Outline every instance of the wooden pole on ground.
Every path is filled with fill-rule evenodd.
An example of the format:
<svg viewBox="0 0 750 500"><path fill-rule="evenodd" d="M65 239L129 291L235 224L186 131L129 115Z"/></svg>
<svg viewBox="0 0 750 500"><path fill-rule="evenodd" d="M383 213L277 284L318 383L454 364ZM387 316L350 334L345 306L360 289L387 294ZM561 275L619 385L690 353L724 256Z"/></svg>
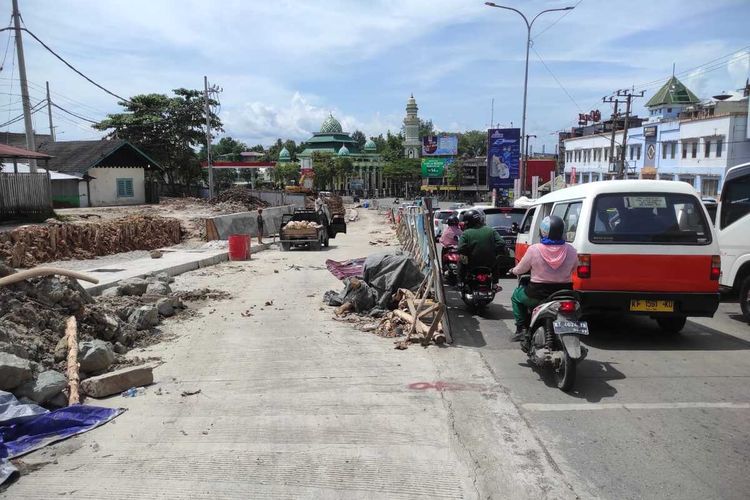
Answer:
<svg viewBox="0 0 750 500"><path fill-rule="evenodd" d="M69 405L80 404L79 387L79 366L77 358L78 352L77 323L75 317L71 316L67 321L66 326L66 334L68 351L67 364L67 371L69 387Z"/></svg>

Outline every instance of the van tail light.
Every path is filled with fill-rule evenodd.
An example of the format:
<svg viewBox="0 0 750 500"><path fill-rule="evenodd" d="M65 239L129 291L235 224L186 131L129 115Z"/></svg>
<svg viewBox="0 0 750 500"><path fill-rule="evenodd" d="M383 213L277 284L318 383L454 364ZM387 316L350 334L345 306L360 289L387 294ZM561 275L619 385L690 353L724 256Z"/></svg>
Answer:
<svg viewBox="0 0 750 500"><path fill-rule="evenodd" d="M591 278L591 256L587 254L579 254L578 259L577 274L579 278Z"/></svg>
<svg viewBox="0 0 750 500"><path fill-rule="evenodd" d="M721 273L721 263L720 256L716 255L713 255L711 261L710 280L719 280Z"/></svg>
<svg viewBox="0 0 750 500"><path fill-rule="evenodd" d="M576 303L573 301L563 301L559 303L558 311L564 313L574 313L576 309Z"/></svg>

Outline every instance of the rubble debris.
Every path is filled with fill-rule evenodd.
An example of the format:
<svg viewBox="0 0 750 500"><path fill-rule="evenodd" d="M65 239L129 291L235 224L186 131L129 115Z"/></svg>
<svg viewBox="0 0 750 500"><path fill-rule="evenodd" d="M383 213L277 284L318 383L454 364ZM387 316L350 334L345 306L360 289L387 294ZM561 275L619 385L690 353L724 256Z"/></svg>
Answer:
<svg viewBox="0 0 750 500"><path fill-rule="evenodd" d="M184 391L181 393L181 397L184 397L196 395L201 393L201 389L196 389L198 390L190 391L188 390Z"/></svg>
<svg viewBox="0 0 750 500"><path fill-rule="evenodd" d="M149 255L153 259L158 259L162 257L163 256L163 252L159 250L152 250Z"/></svg>
<svg viewBox="0 0 750 500"><path fill-rule="evenodd" d="M267 306L272 306L273 304L273 300L267 300L264 305Z"/></svg>
<svg viewBox="0 0 750 500"><path fill-rule="evenodd" d="M248 189L240 186L235 186L225 190L209 201L212 204L216 204L228 202L241 205L247 210L254 210L267 207L270 204L251 194L251 193Z"/></svg>
<svg viewBox="0 0 750 500"><path fill-rule="evenodd" d="M111 344L102 340L94 339L94 340L79 342L78 346L79 354L78 359L81 371L88 373L97 373L105 370L115 361L115 355Z"/></svg>
<svg viewBox="0 0 750 500"><path fill-rule="evenodd" d="M149 385L153 383L153 366L135 366L121 369L86 379L81 384L82 391L87 395L96 398L100 398L123 392L130 388L140 387Z"/></svg>
<svg viewBox="0 0 750 500"><path fill-rule="evenodd" d="M60 372L53 370L47 370L39 374L35 380L29 380L17 388L14 392L17 397L24 397L29 399L38 404L42 404L47 402L62 392L68 386L68 382L65 376Z"/></svg>
<svg viewBox="0 0 750 500"><path fill-rule="evenodd" d="M141 278L132 278L121 281L116 288L116 294L119 296L139 296L144 294L149 286L149 282Z"/></svg>
<svg viewBox="0 0 750 500"><path fill-rule="evenodd" d="M57 220L54 224L23 226L7 232L0 232L0 260L15 268L32 267L40 263L60 260L79 259L91 259L98 256L137 250L151 250L179 243L183 237L179 219L133 215L124 218L91 222L81 222L63 223Z"/></svg>
<svg viewBox="0 0 750 500"><path fill-rule="evenodd" d="M32 369L30 361L11 354L0 352L0 390L8 391L16 388L25 382L33 378Z"/></svg>
<svg viewBox="0 0 750 500"><path fill-rule="evenodd" d="M134 326L136 330L146 330L156 326L160 323L158 308L154 305L144 305L134 310L128 318L129 323Z"/></svg>

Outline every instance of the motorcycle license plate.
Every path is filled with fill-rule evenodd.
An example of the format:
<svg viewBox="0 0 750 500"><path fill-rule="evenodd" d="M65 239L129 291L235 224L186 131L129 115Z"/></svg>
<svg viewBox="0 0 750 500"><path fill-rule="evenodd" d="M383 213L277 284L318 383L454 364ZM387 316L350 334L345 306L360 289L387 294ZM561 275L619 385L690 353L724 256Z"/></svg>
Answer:
<svg viewBox="0 0 750 500"><path fill-rule="evenodd" d="M589 335L588 324L584 321L557 320L553 322L553 327L555 334L561 335L564 334L570 334Z"/></svg>
<svg viewBox="0 0 750 500"><path fill-rule="evenodd" d="M674 312L674 302L670 300L630 300L630 311L645 312Z"/></svg>

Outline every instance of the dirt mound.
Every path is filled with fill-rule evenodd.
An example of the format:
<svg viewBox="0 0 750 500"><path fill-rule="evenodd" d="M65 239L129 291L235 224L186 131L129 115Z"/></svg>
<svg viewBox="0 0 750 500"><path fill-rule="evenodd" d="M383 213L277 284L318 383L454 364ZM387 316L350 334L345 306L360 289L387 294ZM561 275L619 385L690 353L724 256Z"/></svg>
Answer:
<svg viewBox="0 0 750 500"><path fill-rule="evenodd" d="M40 263L60 260L77 259L90 259L96 256L107 255L136 250L150 250L179 243L182 237L182 233L179 219L135 215L119 219L105 220L93 222L63 223L52 219L45 225L23 226L8 232L0 232L0 262L4 261L12 267L32 267Z"/></svg>
<svg viewBox="0 0 750 500"><path fill-rule="evenodd" d="M249 190L243 187L235 186L223 191L217 196L210 201L211 204L230 203L240 204L248 210L255 210L258 208L264 208L268 206L268 203L251 194Z"/></svg>

